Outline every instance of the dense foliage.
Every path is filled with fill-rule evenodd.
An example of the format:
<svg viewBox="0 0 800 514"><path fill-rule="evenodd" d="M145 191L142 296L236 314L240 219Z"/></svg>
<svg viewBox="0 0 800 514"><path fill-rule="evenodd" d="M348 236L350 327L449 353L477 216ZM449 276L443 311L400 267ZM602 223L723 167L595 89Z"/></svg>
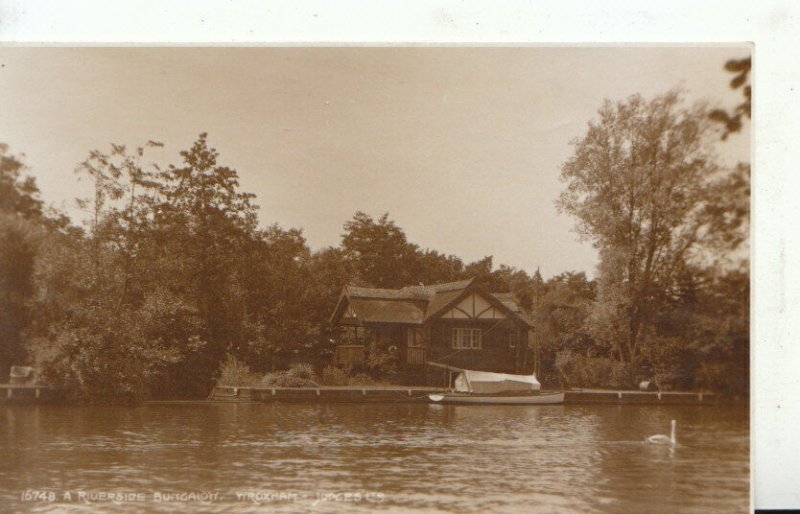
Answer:
<svg viewBox="0 0 800 514"><path fill-rule="evenodd" d="M393 355L374 354L362 369L349 373L331 366L336 329L327 323L343 283L388 288L411 284L446 282L475 276L489 291L512 292L537 326L531 345L540 379L549 387L626 387L645 377L665 388L706 388L733 394L746 393L749 350L749 272L746 258L730 259L748 243L749 167L719 170L705 147L708 115L699 107L684 109L674 92L649 101L639 97L605 105L561 173L568 186L559 206L578 219L580 232L597 246L601 259L596 282L581 272L566 272L544 281L541 275L505 266L495 267L491 255L472 263L414 245L387 214L374 218L360 211L345 223L340 246L311 251L300 230L259 226L254 196L241 191L236 170L224 166L204 133L168 167L151 163L150 153L163 145L153 141L133 149L120 145L90 152L75 172L92 185L93 196L79 201L90 217L81 228L43 205L36 185L22 161L0 145L0 376L4 380L10 364L37 364L44 379L78 399L135 401L150 397L205 397L215 380L233 385L259 384L368 383L402 379Z"/></svg>
<svg viewBox="0 0 800 514"><path fill-rule="evenodd" d="M2 158L0 228L0 299L2 303L0 363L6 377L11 364L36 363L44 379L79 399L139 399L149 397L200 397L207 394L215 379L242 371L240 380L269 376L292 383L297 372L280 374L294 363L308 362L320 371L331 361L336 330L327 323L342 286L347 283L382 287L449 281L476 275L493 289L506 287L502 277L517 272L505 267L493 272L491 256L471 264L407 242L404 232L385 215L376 219L358 211L344 226L341 247L311 251L300 230L258 226L253 196L240 191L237 171L219 164L219 155L203 133L189 149L179 153L179 163L163 167L149 163L149 153L163 145L152 141L133 149L113 144L107 151L93 150L76 170L79 179L90 182L93 194L78 203L90 215L83 228L73 227L63 215L46 212L34 180L19 159L0 146ZM373 362L368 369L372 375L393 374L392 362ZM365 374L359 381L373 380Z"/></svg>
<svg viewBox="0 0 800 514"><path fill-rule="evenodd" d="M664 387L711 387L740 395L747 391L748 294L749 167L743 164L730 171L716 165L711 141L717 138L703 105L685 107L679 93L672 91L649 100L637 95L616 103L606 101L582 138L574 140L575 154L563 165L561 177L567 186L558 203L559 209L576 217L578 234L593 244L600 254L595 295L584 304L582 331L592 343L586 350L586 358L614 358L628 367L630 382L649 377ZM569 355L563 355L561 368L568 369ZM724 299L721 290L731 295Z"/></svg>

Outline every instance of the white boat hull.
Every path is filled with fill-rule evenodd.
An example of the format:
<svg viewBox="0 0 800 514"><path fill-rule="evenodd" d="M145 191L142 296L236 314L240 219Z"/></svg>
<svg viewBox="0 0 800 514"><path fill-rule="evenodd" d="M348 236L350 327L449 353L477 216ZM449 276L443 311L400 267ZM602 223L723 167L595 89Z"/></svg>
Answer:
<svg viewBox="0 0 800 514"><path fill-rule="evenodd" d="M564 402L564 392L558 393L549 393L518 395L482 394L458 393L429 394L429 399L433 402L440 403L481 404L527 405L544 404L559 404Z"/></svg>

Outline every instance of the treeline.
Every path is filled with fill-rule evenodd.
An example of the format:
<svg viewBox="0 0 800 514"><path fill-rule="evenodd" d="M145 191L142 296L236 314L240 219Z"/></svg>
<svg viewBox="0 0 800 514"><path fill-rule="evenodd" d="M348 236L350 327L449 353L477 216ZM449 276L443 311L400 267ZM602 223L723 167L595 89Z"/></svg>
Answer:
<svg viewBox="0 0 800 514"><path fill-rule="evenodd" d="M749 389L749 166L726 169L715 164L710 137L715 134L704 107L684 107L679 94L672 92L650 100L637 96L602 107L560 172L565 186L558 208L575 217L579 234L597 248L600 258L596 281L573 271L548 279L506 266L493 267L492 256L471 263L413 244L387 214L376 219L358 211L345 225L340 245L312 252L300 230L258 226L253 195L240 191L237 172L223 165L203 134L168 167L146 164L156 141L131 149L121 145L91 152L75 171L92 185L93 195L80 203L90 216L82 227L43 206L35 180L5 145L0 148L0 373L7 375L10 364L30 363L38 366L45 380L78 398L103 399L206 396L223 362L241 362L257 373L267 373L302 361L319 368L331 362L337 331L327 323L343 283L392 288L412 284L445 282L475 276L489 291L512 292L535 322L540 378L546 387L629 387L650 378L662 388L706 389L743 396Z"/></svg>
<svg viewBox="0 0 800 514"><path fill-rule="evenodd" d="M92 399L166 397L205 397L222 363L231 357L260 373L282 369L299 360L319 366L331 362L337 330L327 324L342 286L347 283L380 287L399 287L410 284L443 282L476 276L493 290L508 290L507 284L527 277L526 273L503 266L494 271L491 257L467 264L457 257L417 247L387 215L375 219L359 211L345 224L341 245L312 253L300 230L258 226L253 195L240 191L237 172L218 163L219 153L209 146L205 133L190 148L180 153L178 163L164 167L148 163L148 152L161 145L153 141L134 149L114 144L107 151L93 150L77 168L78 179L89 181L94 194L78 201L89 219L81 228L43 206L34 177L28 175L22 161L3 146L0 179L0 307L2 313L0 367L6 379L10 364L34 363L48 382L78 398Z"/></svg>

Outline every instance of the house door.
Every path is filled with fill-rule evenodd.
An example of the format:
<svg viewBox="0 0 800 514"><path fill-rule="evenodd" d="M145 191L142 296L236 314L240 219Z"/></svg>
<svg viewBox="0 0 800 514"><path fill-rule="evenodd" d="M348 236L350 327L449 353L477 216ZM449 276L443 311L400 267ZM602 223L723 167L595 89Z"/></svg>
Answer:
<svg viewBox="0 0 800 514"><path fill-rule="evenodd" d="M409 365L425 365L425 353L423 337L423 331L420 329L412 328L408 328L406 332L406 363Z"/></svg>

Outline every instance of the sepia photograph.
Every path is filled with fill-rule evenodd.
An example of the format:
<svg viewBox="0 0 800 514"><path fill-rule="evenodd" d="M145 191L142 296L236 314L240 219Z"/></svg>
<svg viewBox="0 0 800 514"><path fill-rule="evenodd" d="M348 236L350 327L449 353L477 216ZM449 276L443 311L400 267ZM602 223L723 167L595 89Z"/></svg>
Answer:
<svg viewBox="0 0 800 514"><path fill-rule="evenodd" d="M0 360L0 512L234 513L275 512L733 513L751 511L750 403L751 115L753 44L724 44L120 46L0 46L0 67Z"/></svg>

